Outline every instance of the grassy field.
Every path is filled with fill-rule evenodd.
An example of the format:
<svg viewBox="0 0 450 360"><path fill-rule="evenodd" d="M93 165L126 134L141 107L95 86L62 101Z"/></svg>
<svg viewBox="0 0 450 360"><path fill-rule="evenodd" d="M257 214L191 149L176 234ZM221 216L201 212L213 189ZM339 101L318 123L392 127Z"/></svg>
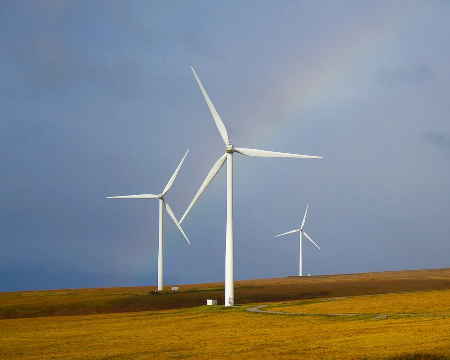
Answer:
<svg viewBox="0 0 450 360"><path fill-rule="evenodd" d="M146 311L188 308L204 305L207 299L217 299L219 304L223 304L223 283L211 283L207 284L179 285L180 291L174 292L168 291L161 293L156 292L156 287L136 287L58 290L0 293L0 319L51 316L76 315ZM237 304L245 304L296 300L386 293L450 289L450 269L433 269L429 270L401 271L306 277L295 277L238 281L235 282L235 296Z"/></svg>
<svg viewBox="0 0 450 360"><path fill-rule="evenodd" d="M271 307L270 311L279 311L293 313L322 314L324 313L341 314L349 314L353 313L374 315L381 314L393 315L404 314L412 314L437 315L441 314L450 315L450 290L435 291L414 293L363 296L332 300L331 301L305 302L295 305L291 305L279 307Z"/></svg>
<svg viewBox="0 0 450 360"><path fill-rule="evenodd" d="M300 359L357 359L370 358L388 359L398 355L423 353L433 356L446 356L450 358L450 317L393 318L377 320L362 316L357 318L252 314L240 309L225 310L221 307L208 308L204 307L169 313L159 312L150 314L146 312L117 314L54 317L2 320L0 330L0 356L5 359L42 359L57 358L84 359L223 359L227 358L238 359Z"/></svg>
<svg viewBox="0 0 450 360"><path fill-rule="evenodd" d="M0 294L0 308L11 318L0 320L0 359L225 359L382 359L400 360L413 359L450 359L450 317L442 314L450 314L450 269L346 275L320 277L255 280L238 282L237 299L246 305L233 308L198 306L180 309L182 302L176 299L185 297L202 303L214 293L222 297L223 291L215 289L223 284L209 284L180 287L184 292L155 295L150 288L64 290ZM278 303L278 311L318 313L361 313L357 316L283 315L251 313L244 310L256 303L271 303L265 300L252 302L258 292ZM134 304L130 299L145 299L151 307L164 307L165 310L119 312ZM320 302L329 297L363 295L395 291L428 290L420 293L365 296ZM77 305L83 311L98 312L91 315L77 315ZM69 316L51 316L69 311L73 310L76 314ZM422 316L402 316L394 314L417 312ZM389 313L390 317L374 317L379 313ZM298 300L316 302L301 306ZM134 306L138 309L146 301L140 300Z"/></svg>

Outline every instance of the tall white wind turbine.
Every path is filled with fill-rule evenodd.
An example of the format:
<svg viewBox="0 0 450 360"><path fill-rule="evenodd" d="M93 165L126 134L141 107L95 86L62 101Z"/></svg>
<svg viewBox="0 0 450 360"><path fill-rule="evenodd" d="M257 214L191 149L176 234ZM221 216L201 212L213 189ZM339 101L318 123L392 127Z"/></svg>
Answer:
<svg viewBox="0 0 450 360"><path fill-rule="evenodd" d="M226 153L215 163L180 221L181 223L195 203L226 161L227 161L227 212L226 235L225 281L225 306L234 306L234 258L233 225L233 154L236 153L249 156L266 157L280 157L303 158L322 158L318 156L301 155L245 148L235 148L231 143L228 136L227 131L219 115L204 88L194 69L191 67L195 77L206 101L220 134L226 145Z"/></svg>
<svg viewBox="0 0 450 360"><path fill-rule="evenodd" d="M309 237L307 233L303 231L303 226L304 228L307 213L309 204L308 203L305 213L302 223L301 228L296 230L294 230L275 236L276 237L277 237L297 232L300 232L300 251L299 270L299 276L303 276L302 273L302 234L304 234L307 238L309 240L318 248L320 249L320 247Z"/></svg>
<svg viewBox="0 0 450 360"><path fill-rule="evenodd" d="M169 191L188 153L189 149L188 149L174 173L165 187L162 193L157 195L151 194L130 195L124 196L119 196L107 197L110 199L121 198L144 199L159 199L159 239L158 262L158 291L163 291L163 206L167 212L181 232L189 244L190 244L189 240L181 227L168 203L164 199L165 194Z"/></svg>

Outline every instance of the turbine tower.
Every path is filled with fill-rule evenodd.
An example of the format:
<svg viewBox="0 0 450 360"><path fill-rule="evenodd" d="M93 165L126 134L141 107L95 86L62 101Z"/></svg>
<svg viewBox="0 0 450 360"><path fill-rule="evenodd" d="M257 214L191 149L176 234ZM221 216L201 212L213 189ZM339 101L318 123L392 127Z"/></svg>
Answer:
<svg viewBox="0 0 450 360"><path fill-rule="evenodd" d="M124 198L141 199L159 199L159 239L158 262L158 291L163 291L163 206L167 212L181 232L189 244L190 244L189 240L181 227L168 203L164 199L165 194L169 191L188 153L189 149L188 149L174 173L165 187L162 193L157 195L151 194L130 195L124 196L118 196L108 197L108 199Z"/></svg>
<svg viewBox="0 0 450 360"><path fill-rule="evenodd" d="M277 237L297 232L300 232L300 251L299 270L299 276L303 276L302 273L302 234L304 234L316 247L320 249L320 247L309 237L307 233L303 231L303 226L304 228L307 213L309 204L308 203L305 213L302 223L301 228L296 230L294 230L275 236L276 237Z"/></svg>
<svg viewBox="0 0 450 360"><path fill-rule="evenodd" d="M318 156L301 155L245 148L235 148L230 142L227 131L219 115L211 101L193 67L191 68L209 108L221 136L226 146L226 153L215 163L180 221L181 223L195 203L226 161L227 161L227 212L226 235L225 279L225 306L234 306L234 253L233 230L233 154L237 153L248 156L267 157L313 158L322 158Z"/></svg>

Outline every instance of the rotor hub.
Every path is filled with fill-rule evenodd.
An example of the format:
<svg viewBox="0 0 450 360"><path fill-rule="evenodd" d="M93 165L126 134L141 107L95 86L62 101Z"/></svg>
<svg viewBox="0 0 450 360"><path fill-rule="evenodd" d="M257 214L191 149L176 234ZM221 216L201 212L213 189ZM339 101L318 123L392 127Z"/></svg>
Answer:
<svg viewBox="0 0 450 360"><path fill-rule="evenodd" d="M226 145L227 154L228 153L232 153L234 152L234 148L232 144L230 144Z"/></svg>

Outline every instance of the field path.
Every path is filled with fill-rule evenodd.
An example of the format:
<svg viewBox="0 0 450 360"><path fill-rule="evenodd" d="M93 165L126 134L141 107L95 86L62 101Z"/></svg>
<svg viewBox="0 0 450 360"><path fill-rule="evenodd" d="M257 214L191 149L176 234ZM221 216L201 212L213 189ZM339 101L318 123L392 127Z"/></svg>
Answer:
<svg viewBox="0 0 450 360"><path fill-rule="evenodd" d="M284 315L292 315L309 316L313 315L318 316L355 316L366 315L368 314L348 313L342 314L320 313L315 313L311 314L307 313L293 313L276 311L262 310L261 309L270 305L261 305L247 309L245 310L251 312L256 313L271 314Z"/></svg>
<svg viewBox="0 0 450 360"><path fill-rule="evenodd" d="M258 305L258 306L247 308L246 311L256 313L282 315L314 316L368 316L373 315L372 319L382 319L393 316L418 317L445 317L450 316L450 314L410 313L391 314L375 313L374 314L364 313L305 313L276 311L264 310L261 309L268 307L270 305ZM354 298L370 297L380 295L388 295L423 293L425 293L421 291L416 291L412 292L405 292L393 293L369 295L342 297L333 298L322 300L324 302L347 299Z"/></svg>
<svg viewBox="0 0 450 360"><path fill-rule="evenodd" d="M261 309L270 305L260 305L258 306L246 309L246 311L256 313L268 314L285 315L311 316L368 316L372 314L364 313L295 313L265 310L261 310ZM394 316L419 317L441 317L446 316L444 317L450 316L450 314L376 314L372 319L380 319L389 317Z"/></svg>

